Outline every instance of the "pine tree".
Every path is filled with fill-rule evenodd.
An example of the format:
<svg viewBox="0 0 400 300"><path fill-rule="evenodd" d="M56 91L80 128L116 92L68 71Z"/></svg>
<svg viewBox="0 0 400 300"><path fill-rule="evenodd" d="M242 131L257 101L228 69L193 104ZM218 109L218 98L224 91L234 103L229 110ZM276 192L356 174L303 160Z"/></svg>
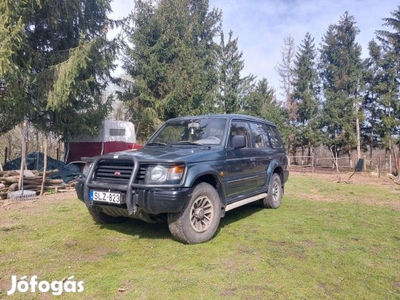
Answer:
<svg viewBox="0 0 400 300"><path fill-rule="evenodd" d="M241 78L241 72L244 67L243 53L238 50L238 38L232 40L233 32L230 30L227 43L225 41L223 32L221 32L221 37L219 57L219 67L220 73L219 86L219 90L217 103L218 111L222 113L236 113L239 111L241 106L240 91L241 86L245 79Z"/></svg>
<svg viewBox="0 0 400 300"><path fill-rule="evenodd" d="M382 118L382 122L384 126L385 133L383 137L382 137L385 149L391 151L395 143L399 144L400 124L400 120L399 116L400 110L400 29L400 6L398 6L397 10L391 13L392 18L384 18L384 25L392 28L394 32L383 30L377 31L377 39L381 42L383 55L380 64L381 71L379 81L379 89L380 103L385 109L385 114Z"/></svg>
<svg viewBox="0 0 400 300"><path fill-rule="evenodd" d="M293 102L296 103L297 111L295 124L297 133L294 141L295 145L302 148L302 155L304 155L304 146L308 147L308 156L310 156L313 148L320 142L319 115L319 102L318 95L319 91L318 80L318 73L316 67L316 52L314 40L308 32L295 55L294 67L293 92Z"/></svg>
<svg viewBox="0 0 400 300"><path fill-rule="evenodd" d="M27 48L25 41L26 37L25 30L25 24L20 16L23 9L23 5L27 5L29 1L22 1L19 3L14 3L10 1L1 1L0 4L0 95L0 134L8 131L24 119L24 114L27 109L25 108L26 104L24 92L28 74L29 65L26 58L19 56L19 53L24 52Z"/></svg>
<svg viewBox="0 0 400 300"><path fill-rule="evenodd" d="M133 29L127 27L127 33L132 47L126 47L126 58L124 62L124 68L132 80L129 90L123 98L131 108L131 113L134 120L141 125L141 135L145 137L158 126L160 122L172 117L208 112L213 106L212 102L216 96L217 78L216 62L217 46L213 39L220 30L221 13L217 10L208 11L208 1L184 0L171 1L167 0L159 1L156 6L147 1L136 0L135 5L135 10L132 15Z"/></svg>
<svg viewBox="0 0 400 300"><path fill-rule="evenodd" d="M161 123L162 117L158 108L157 100L163 96L162 91L165 80L165 76L160 69L156 67L158 63L154 48L161 35L161 30L159 22L155 17L155 8L150 1L143 1L137 0L134 5L134 10L130 15L128 24L123 28L128 42L124 46L123 68L128 76L120 82L123 92L120 93L120 100L122 100L127 110L127 118L136 124L138 139L145 137L156 129Z"/></svg>
<svg viewBox="0 0 400 300"><path fill-rule="evenodd" d="M3 1L0 6L4 28L0 29L1 36L11 32L13 37L0 45L0 53L6 53L2 57L0 74L2 83L0 99L1 111L9 111L19 107L18 114L11 115L11 119L7 128L23 119L31 122L40 130L60 135L65 139L87 132L93 132L107 113L110 103L104 100L103 93L110 78L110 73L117 46L115 42L106 41L107 30L114 25L107 16L111 9L109 0L89 0L84 2L76 0L66 1L36 0L24 0L15 2Z"/></svg>
<svg viewBox="0 0 400 300"><path fill-rule="evenodd" d="M359 132L360 106L360 89L362 76L361 47L355 41L356 36L359 32L353 17L346 12L340 19L338 25L330 25L323 39L321 51L321 63L320 67L323 86L323 91L325 99L323 110L323 123L327 136L326 143L336 156L340 151L349 154L356 146L359 158L360 156L360 136Z"/></svg>
<svg viewBox="0 0 400 300"><path fill-rule="evenodd" d="M386 130L383 125L382 119L385 118L386 109L381 101L381 93L382 93L380 81L384 71L382 62L383 56L382 47L378 45L376 41L373 40L368 43L369 57L364 61L366 72L364 77L366 84L366 90L363 107L365 111L366 117L362 130L363 135L363 139L370 151L370 159L372 159L372 150L376 148L384 148L383 140Z"/></svg>
<svg viewBox="0 0 400 300"><path fill-rule="evenodd" d="M218 80L219 76L217 67L218 63L218 45L215 41L222 29L222 11L216 8L209 10L209 0L200 1L196 0L191 0L190 3L191 13L192 35L194 36L193 41L193 45L195 49L196 56L199 62L199 82L194 84L198 90L195 99L195 105L199 107L198 113L209 113L214 111L215 105L216 94L218 91Z"/></svg>

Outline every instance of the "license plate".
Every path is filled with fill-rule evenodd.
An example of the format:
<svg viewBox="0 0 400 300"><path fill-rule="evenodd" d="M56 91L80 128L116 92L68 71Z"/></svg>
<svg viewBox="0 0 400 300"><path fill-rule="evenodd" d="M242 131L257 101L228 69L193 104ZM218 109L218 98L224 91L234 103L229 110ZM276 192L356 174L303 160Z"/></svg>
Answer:
<svg viewBox="0 0 400 300"><path fill-rule="evenodd" d="M90 190L90 199L93 201L98 201L110 203L120 204L121 202L121 194L117 193L107 192Z"/></svg>

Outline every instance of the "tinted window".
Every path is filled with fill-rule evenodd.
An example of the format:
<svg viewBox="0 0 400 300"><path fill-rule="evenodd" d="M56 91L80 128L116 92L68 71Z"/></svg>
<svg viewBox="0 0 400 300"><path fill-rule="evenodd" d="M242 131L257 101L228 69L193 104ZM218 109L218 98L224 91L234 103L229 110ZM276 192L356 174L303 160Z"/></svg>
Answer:
<svg viewBox="0 0 400 300"><path fill-rule="evenodd" d="M266 131L266 127L263 125L259 123L250 123L251 131L254 143L254 147L257 148L271 148L267 132Z"/></svg>
<svg viewBox="0 0 400 300"><path fill-rule="evenodd" d="M239 121L232 121L231 127L230 130L228 143L228 147L231 147L232 145L232 140L233 136L238 135L242 135L246 137L246 148L251 148L251 139L250 130L248 126L247 122Z"/></svg>
<svg viewBox="0 0 400 300"><path fill-rule="evenodd" d="M270 139L271 144L273 148L282 148L283 146L283 145L278 132L276 128L271 126L266 126L267 131Z"/></svg>

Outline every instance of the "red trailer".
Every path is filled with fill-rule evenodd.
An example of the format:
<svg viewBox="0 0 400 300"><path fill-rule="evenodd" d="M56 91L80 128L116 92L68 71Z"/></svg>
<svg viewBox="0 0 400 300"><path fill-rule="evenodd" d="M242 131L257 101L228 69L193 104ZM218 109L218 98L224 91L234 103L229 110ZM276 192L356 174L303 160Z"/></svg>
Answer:
<svg viewBox="0 0 400 300"><path fill-rule="evenodd" d="M67 164L74 161L81 161L83 157L91 157L114 152L141 148L141 145L136 143L136 136L134 124L128 121L110 120L103 121L97 136L84 136L65 142L66 150L64 160Z"/></svg>

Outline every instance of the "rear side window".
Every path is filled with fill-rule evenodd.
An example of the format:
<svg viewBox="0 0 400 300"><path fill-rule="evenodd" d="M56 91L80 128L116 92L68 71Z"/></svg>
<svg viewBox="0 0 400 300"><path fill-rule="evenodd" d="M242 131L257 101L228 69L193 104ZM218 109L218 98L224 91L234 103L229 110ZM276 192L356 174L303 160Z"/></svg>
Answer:
<svg viewBox="0 0 400 300"><path fill-rule="evenodd" d="M267 131L266 130L265 125L258 123L252 123L251 121L250 126L255 148L271 148Z"/></svg>
<svg viewBox="0 0 400 300"><path fill-rule="evenodd" d="M266 125L266 129L268 133L272 147L273 148L282 148L283 146L283 144L279 134L276 128L268 125Z"/></svg>

